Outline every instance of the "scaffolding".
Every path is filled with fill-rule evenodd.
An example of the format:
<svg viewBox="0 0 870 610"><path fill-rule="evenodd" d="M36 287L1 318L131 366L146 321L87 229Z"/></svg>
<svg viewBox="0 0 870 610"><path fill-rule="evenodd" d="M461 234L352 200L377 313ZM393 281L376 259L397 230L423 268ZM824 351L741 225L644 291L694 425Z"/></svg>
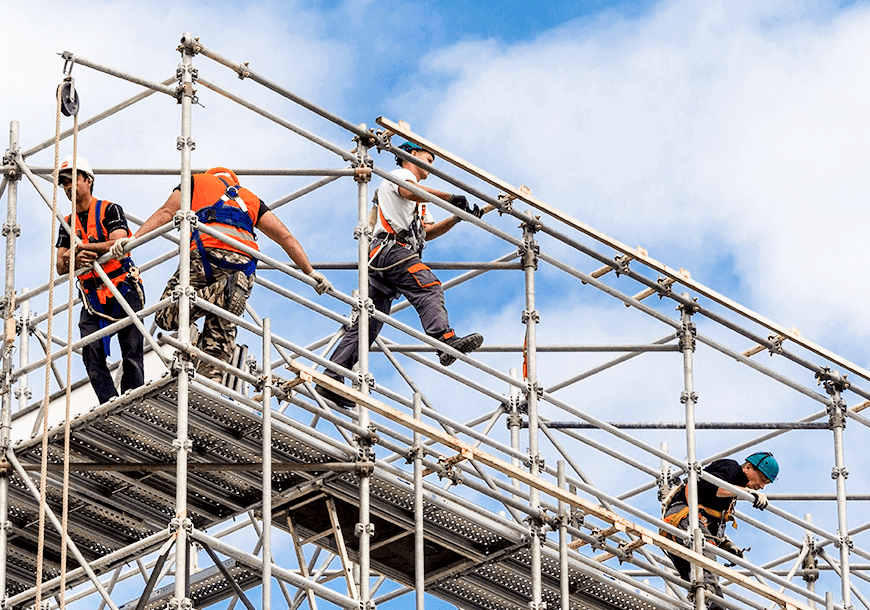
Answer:
<svg viewBox="0 0 870 610"><path fill-rule="evenodd" d="M52 334L47 323L78 305L73 297L38 316L32 304L69 279L65 275L31 290L18 287L16 242L40 229L18 224L19 186L25 178L50 209L53 201L42 187L55 168L31 166L27 158L55 144L53 138L24 151L13 120L0 191L6 198L6 255L0 482L0 584L7 608L56 607L86 599L90 606L131 609L207 607L221 602L253 609L252 591L260 591L260 607L408 607L410 595L422 609L426 593L464 609L702 609L710 598L725 608L853 608L853 599L867 608L870 555L858 542L870 522L849 525L870 495L846 492L845 423L854 423L856 448L866 435L870 372L651 257L644 248L627 246L461 158L398 122L379 117L375 128L354 124L302 98L242 63L225 58L185 32L177 74L161 84L64 52L65 71L80 65L140 85L146 90L78 124L79 132L158 92L181 108L180 168L95 168L96 175L180 175L182 210L172 222L126 245L135 252L147 244L169 243L169 250L140 266L148 291L151 270L177 258L180 269L178 334L158 334L148 320L172 300L159 301L87 338L87 342L135 322L147 339L150 376L146 384L100 406L88 397L87 380L69 383L57 368L84 344ZM347 177L355 181L357 261L313 263L316 269L356 273L356 293L334 290L316 302L308 298L310 278L265 251L244 250L258 260L257 289L242 318L196 298L189 288L190 235L195 216L190 209L192 163L195 86L214 92L338 157L338 167L314 169L233 169L239 176L311 176L315 181L269 204L273 211ZM465 296L483 309L520 318L521 330L493 327L498 337L522 336L522 343L489 343L472 355L460 354L417 330L400 301L388 317L375 310L368 295L369 204L371 178L395 182L473 226L489 252L487 261L429 262L431 268L458 273L443 284L449 298L497 273L515 278ZM749 505L753 496L701 470L713 460L771 447L816 443L821 430L831 431L833 494L814 478L811 492L770 493L771 506L761 515L737 511L740 541L757 549L742 559L704 543L695 510L688 533L662 522L659 502L682 477L692 491L701 479L719 484ZM769 422L760 396L756 422L740 416L696 422L701 354L705 365L741 381L760 379L772 399L786 401L795 417ZM656 338L624 343L575 343L573 329L546 330L553 343L539 340L542 310L552 312L579 295L600 315L614 316L606 335L627 336L619 321L638 311ZM235 323L260 360L240 349L221 384L194 374L192 361L209 358L191 343L189 324L192 305ZM192 61L200 56L308 111L354 138L348 150L212 81ZM460 192L494 207L499 213L479 218L396 179L369 154L375 149L419 165ZM640 385L665 369L673 372L659 394L650 383L648 409L680 420L615 421L601 415L621 408L598 395L638 377ZM373 317L386 325L373 348L360 341L358 371L338 368L326 356L353 319L365 338ZM394 135L426 147L439 159L431 166L392 145ZM312 388L323 385L357 404L354 410L333 409ZM56 391L34 396L27 376L44 368ZM695 565L693 583L679 578L665 550ZM701 569L720 576L724 598L702 587ZM823 503L822 517L785 510L791 504ZM339 330L299 343L326 319ZM459 360L448 370L430 355L446 350ZM355 381L347 387L320 372L328 367ZM69 391L71 411L58 421L51 408L63 404ZM196 229L226 243L230 239L201 223ZM853 478L867 476L863 462L850 462ZM49 523L37 533L41 506ZM668 447L685 439L675 456Z"/></svg>

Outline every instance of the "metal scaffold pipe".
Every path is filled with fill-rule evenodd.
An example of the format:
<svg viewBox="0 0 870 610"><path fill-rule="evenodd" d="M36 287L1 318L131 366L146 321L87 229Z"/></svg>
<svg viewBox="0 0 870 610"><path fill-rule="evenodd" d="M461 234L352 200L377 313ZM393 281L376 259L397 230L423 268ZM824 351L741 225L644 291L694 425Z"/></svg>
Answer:
<svg viewBox="0 0 870 610"><path fill-rule="evenodd" d="M6 176L8 182L6 223L2 226L6 242L5 284L2 307L4 327L2 362L2 379L0 379L0 390L2 397L0 404L0 460L7 461L6 453L11 446L13 365L12 360L15 335L14 307L15 293L15 262L16 240L21 231L17 222L17 189L19 175L17 171ZM4 467L0 473L0 596L6 597L8 520L9 504L9 469ZM19 149L19 125L17 121L11 121L9 133L9 150L14 154ZM22 344L28 340L28 334L25 326L22 332ZM5 156L4 164L11 163L11 159Z"/></svg>
<svg viewBox="0 0 870 610"><path fill-rule="evenodd" d="M178 341L187 344L190 340L190 250L187 246L191 238L191 153L193 146L191 131L194 76L196 70L192 61L192 55L183 44L180 48L182 60L178 67L177 75L181 94L181 135L176 143L181 155L180 209L178 214L180 231L178 299ZM190 544L187 535L192 526L188 513L187 495L188 483L187 463L192 446L189 436L189 385L192 363L184 354L180 354L175 363L178 382L177 423L176 439L174 444L177 465L176 478L176 514L173 523L176 535L175 584L175 597L183 607L191 605L187 590ZM182 43L190 39L190 33L184 33Z"/></svg>

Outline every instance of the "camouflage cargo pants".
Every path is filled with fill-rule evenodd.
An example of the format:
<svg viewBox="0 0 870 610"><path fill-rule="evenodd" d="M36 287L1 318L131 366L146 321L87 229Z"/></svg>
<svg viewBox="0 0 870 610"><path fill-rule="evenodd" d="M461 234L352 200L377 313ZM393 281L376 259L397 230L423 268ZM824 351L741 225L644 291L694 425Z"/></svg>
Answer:
<svg viewBox="0 0 870 610"><path fill-rule="evenodd" d="M212 264L213 280L208 283L199 253L191 250L190 261L190 285L195 291L196 297L220 307L235 315L242 315L254 283L254 275L246 276L244 272L228 269ZM204 316L203 328L199 335L196 345L201 351L229 364L233 356L237 330L235 324L195 306L191 310L190 319L191 323ZM172 331L178 330L179 303L176 302L156 314L155 322L162 329ZM214 257L232 263L246 263L251 259L243 254L229 251L211 250L210 254ZM215 380L220 381L222 373L219 369L200 361L197 365L198 373ZM179 283L179 270L170 279L162 295L161 300L170 296Z"/></svg>

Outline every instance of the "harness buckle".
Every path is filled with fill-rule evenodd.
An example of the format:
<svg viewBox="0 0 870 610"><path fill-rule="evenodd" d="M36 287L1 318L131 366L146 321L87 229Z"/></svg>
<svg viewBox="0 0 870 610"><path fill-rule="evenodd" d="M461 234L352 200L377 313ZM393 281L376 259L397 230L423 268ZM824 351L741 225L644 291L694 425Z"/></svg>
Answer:
<svg viewBox="0 0 870 610"><path fill-rule="evenodd" d="M226 194L229 198L234 199L238 197L239 195L238 188L235 186L229 186L226 190Z"/></svg>

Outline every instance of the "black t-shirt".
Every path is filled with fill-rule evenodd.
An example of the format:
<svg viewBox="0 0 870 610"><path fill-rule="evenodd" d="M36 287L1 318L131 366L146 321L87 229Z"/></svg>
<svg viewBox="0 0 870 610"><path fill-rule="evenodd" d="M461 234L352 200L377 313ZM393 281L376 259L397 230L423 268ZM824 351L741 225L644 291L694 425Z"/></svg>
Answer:
<svg viewBox="0 0 870 610"><path fill-rule="evenodd" d="M104 241L106 241L110 233L115 230L120 229L128 230L128 226L124 212L119 204L104 201L102 205L104 209L104 215L102 224L104 233ZM65 228L61 225L59 229L56 247L61 248L70 248L70 238ZM82 227L86 230L88 222L88 217L90 210L82 212L77 212ZM91 205L96 206L98 200L94 200Z"/></svg>
<svg viewBox="0 0 870 610"><path fill-rule="evenodd" d="M255 228L258 224L264 213L270 211L268 207L262 200L258 198L259 202L259 209L257 215L257 221L258 222L254 223ZM191 196L193 196L194 188L194 183L193 176L191 176ZM180 183L174 190L180 191Z"/></svg>
<svg viewBox="0 0 870 610"><path fill-rule="evenodd" d="M746 487L749 481L741 466L737 461L730 459L723 459L712 462L704 471L737 487ZM720 488L712 483L699 479L698 484L698 500L699 504L718 511L722 511L728 508L734 497L717 497L716 493Z"/></svg>

